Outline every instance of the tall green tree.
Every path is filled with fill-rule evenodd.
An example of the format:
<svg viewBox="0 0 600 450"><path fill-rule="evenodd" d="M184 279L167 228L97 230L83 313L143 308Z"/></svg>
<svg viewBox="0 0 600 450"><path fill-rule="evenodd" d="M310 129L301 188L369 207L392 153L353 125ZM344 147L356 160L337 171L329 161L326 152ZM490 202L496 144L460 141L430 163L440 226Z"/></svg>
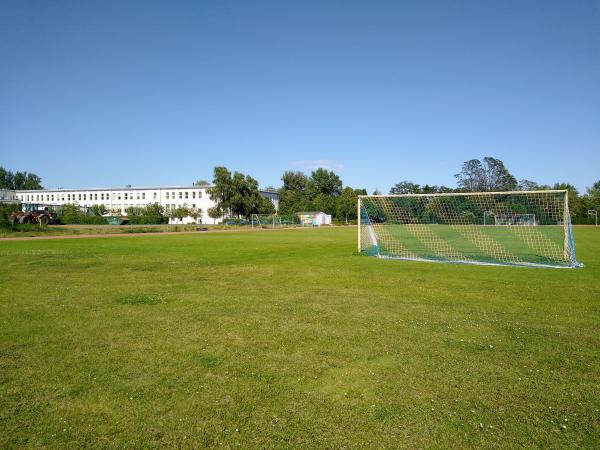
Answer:
<svg viewBox="0 0 600 450"><path fill-rule="evenodd" d="M518 182L517 189L519 190L526 191L530 191L539 190L541 186L537 183L533 181L525 179L523 179Z"/></svg>
<svg viewBox="0 0 600 450"><path fill-rule="evenodd" d="M300 211L307 210L309 205L309 200L308 189L309 181L306 175L301 172L285 171L281 179L283 184L279 191L279 209L281 214L288 215L293 214Z"/></svg>
<svg viewBox="0 0 600 450"><path fill-rule="evenodd" d="M413 194L420 193L421 191L420 185L409 181L400 181L393 186L390 190L389 193L393 195L404 194Z"/></svg>
<svg viewBox="0 0 600 450"><path fill-rule="evenodd" d="M340 194L342 190L342 182L339 176L332 171L320 168L311 173L308 187L312 196L316 196L318 194L323 194L327 196L335 196Z"/></svg>
<svg viewBox="0 0 600 450"><path fill-rule="evenodd" d="M33 173L23 172L18 171L14 173L0 166L0 189L21 190L38 190L43 189L41 182L41 178L37 175Z"/></svg>
<svg viewBox="0 0 600 450"><path fill-rule="evenodd" d="M483 164L485 169L486 181L486 191L508 191L515 190L517 186L517 179L510 173L501 160L491 157L484 157Z"/></svg>
<svg viewBox="0 0 600 450"><path fill-rule="evenodd" d="M223 217L229 213L231 208L232 178L231 172L227 168L220 166L214 167L213 183L213 187L209 188L207 191L211 200L215 202L216 207L221 213Z"/></svg>
<svg viewBox="0 0 600 450"><path fill-rule="evenodd" d="M484 157L483 162L477 159L474 159L464 162L460 172L455 175L459 188L464 191L473 192L496 191L507 191L517 189L517 179L510 173L501 160L491 157Z"/></svg>
<svg viewBox="0 0 600 450"><path fill-rule="evenodd" d="M347 187L342 190L341 194L337 197L336 214L336 218L345 220L346 224L348 223L348 220L355 220L357 217L357 203L358 197L356 191L349 187Z"/></svg>

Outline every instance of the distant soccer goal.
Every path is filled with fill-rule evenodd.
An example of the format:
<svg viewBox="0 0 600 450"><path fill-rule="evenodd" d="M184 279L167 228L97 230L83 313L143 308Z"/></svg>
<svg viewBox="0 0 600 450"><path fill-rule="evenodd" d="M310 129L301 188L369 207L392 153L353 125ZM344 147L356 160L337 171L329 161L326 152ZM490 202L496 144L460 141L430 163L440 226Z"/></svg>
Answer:
<svg viewBox="0 0 600 450"><path fill-rule="evenodd" d="M291 215L265 214L252 214L251 218L251 222L252 228L274 228L293 227L298 226L300 222L297 216Z"/></svg>
<svg viewBox="0 0 600 450"><path fill-rule="evenodd" d="M497 226L536 226L535 214L498 214L494 216L494 224Z"/></svg>
<svg viewBox="0 0 600 450"><path fill-rule="evenodd" d="M358 205L358 246L359 252L380 257L410 260L482 264L549 267L581 267L576 258L569 212L567 190L540 191L383 195L359 196Z"/></svg>

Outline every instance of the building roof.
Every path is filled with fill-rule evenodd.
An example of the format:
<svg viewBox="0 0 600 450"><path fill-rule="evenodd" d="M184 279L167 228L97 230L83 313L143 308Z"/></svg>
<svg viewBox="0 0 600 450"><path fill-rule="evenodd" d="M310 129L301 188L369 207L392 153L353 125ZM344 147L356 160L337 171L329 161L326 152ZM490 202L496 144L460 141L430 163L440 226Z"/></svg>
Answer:
<svg viewBox="0 0 600 450"><path fill-rule="evenodd" d="M215 186L213 185L205 185L203 186L156 186L144 187L126 186L118 187L96 188L76 188L72 189L66 188L33 190L23 190L11 191L17 194L44 193L77 192L90 191L114 191L137 190L159 190L182 189L207 189ZM259 190L259 193L270 198L279 198L279 192Z"/></svg>
<svg viewBox="0 0 600 450"><path fill-rule="evenodd" d="M179 189L204 189L212 187L214 185L206 185L204 186L152 186L148 187L124 186L116 187L94 188L64 188L50 189L46 188L39 190L17 190L16 193L31 193L54 192L60 192L95 191L107 191L130 190L156 190Z"/></svg>

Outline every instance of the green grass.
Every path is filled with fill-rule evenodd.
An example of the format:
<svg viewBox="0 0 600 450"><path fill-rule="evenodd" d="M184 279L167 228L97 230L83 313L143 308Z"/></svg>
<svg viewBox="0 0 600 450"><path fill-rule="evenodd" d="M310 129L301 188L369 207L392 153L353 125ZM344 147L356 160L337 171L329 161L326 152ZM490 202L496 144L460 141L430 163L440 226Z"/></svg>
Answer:
<svg viewBox="0 0 600 450"><path fill-rule="evenodd" d="M173 232L190 232L197 231L197 228L206 228L210 231L245 231L252 230L251 225L201 224L202 225L188 224L162 224L158 225L138 224L129 224L127 225L52 225L44 227L37 225L18 225L14 228L0 228L0 241L5 238L37 237L100 234L115 234Z"/></svg>
<svg viewBox="0 0 600 450"><path fill-rule="evenodd" d="M456 259L456 254L460 254L465 260L497 264L542 264L554 266L570 266L570 260L564 256L563 249L564 230L562 226L524 226L520 227L468 225L443 225L415 224L407 225L392 224L388 225L379 225L378 228L403 243L403 252L409 252L422 259L437 261L441 260ZM387 240L383 238L380 242L380 251L387 256L398 257L407 257L404 253L399 254L394 240L387 246ZM452 251L452 255L449 259L442 251ZM442 242L444 246L440 255L440 245L436 240Z"/></svg>
<svg viewBox="0 0 600 450"><path fill-rule="evenodd" d="M575 228L578 259L587 265L582 269L544 269L457 265L384 260L356 255L355 227L316 230L129 237L122 238L0 242L0 448L146 447L313 448L443 448L488 447L597 448L600 431L600 229Z"/></svg>

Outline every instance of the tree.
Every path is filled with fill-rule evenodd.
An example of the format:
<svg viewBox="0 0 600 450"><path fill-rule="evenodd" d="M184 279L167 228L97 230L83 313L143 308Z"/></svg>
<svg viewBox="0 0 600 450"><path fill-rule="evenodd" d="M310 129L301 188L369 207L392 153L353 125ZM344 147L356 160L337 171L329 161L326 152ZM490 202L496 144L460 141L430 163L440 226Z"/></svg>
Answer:
<svg viewBox="0 0 600 450"><path fill-rule="evenodd" d="M381 195L381 192L377 189L379 188L375 188L375 189L372 194L373 195Z"/></svg>
<svg viewBox="0 0 600 450"><path fill-rule="evenodd" d="M322 193L318 193L311 201L310 208L311 210L324 212L328 214L335 215L336 211L336 197L328 195Z"/></svg>
<svg viewBox="0 0 600 450"><path fill-rule="evenodd" d="M206 186L210 186L210 183L207 181L203 179L199 179L201 180L197 180L194 184L193 182L193 186L200 186L198 187Z"/></svg>
<svg viewBox="0 0 600 450"><path fill-rule="evenodd" d="M518 183L517 189L523 191L528 191L539 190L540 186L535 182L530 180L525 179L521 179Z"/></svg>
<svg viewBox="0 0 600 450"><path fill-rule="evenodd" d="M340 195L342 188L342 182L339 176L332 171L328 171L322 168L319 168L311 173L311 176L309 180L309 188L311 196L315 196L318 194L322 194L330 196Z"/></svg>
<svg viewBox="0 0 600 450"><path fill-rule="evenodd" d="M38 190L43 189L41 183L41 179L38 175L31 173L18 171L14 173L5 169L6 168L0 166L0 189L19 190Z"/></svg>
<svg viewBox="0 0 600 450"><path fill-rule="evenodd" d="M600 180L597 180L592 186L587 188L587 195L594 197L595 196L599 196L600 198Z"/></svg>
<svg viewBox="0 0 600 450"><path fill-rule="evenodd" d="M183 218L187 217L190 215L190 211L188 207L184 205L184 206L176 208L175 208L171 211L171 215L172 217L178 219L181 223L183 220Z"/></svg>
<svg viewBox="0 0 600 450"><path fill-rule="evenodd" d="M345 187L337 198L336 213L336 217L340 218L344 218L347 225L349 219L353 220L357 218L357 199L358 199L356 191L349 187Z"/></svg>
<svg viewBox="0 0 600 450"><path fill-rule="evenodd" d="M485 173L481 161L477 159L472 159L463 163L460 174L455 174L459 188L469 192L484 191L486 186L485 179Z"/></svg>
<svg viewBox="0 0 600 450"><path fill-rule="evenodd" d="M60 219L62 224L77 224L81 222L82 213L79 207L73 204L66 204L62 206L62 210Z"/></svg>
<svg viewBox="0 0 600 450"><path fill-rule="evenodd" d="M215 202L216 206L222 214L224 216L229 213L230 207L230 199L232 187L232 177L230 172L224 167L218 166L214 168L213 187L209 188L207 191L211 200Z"/></svg>
<svg viewBox="0 0 600 450"><path fill-rule="evenodd" d="M420 185L409 181L402 181L397 183L390 189L389 193L393 195L400 194L415 194L421 192Z"/></svg>
<svg viewBox="0 0 600 450"><path fill-rule="evenodd" d="M515 190L517 186L517 179L510 173L501 160L491 157L485 157L483 162L486 174L486 191L508 191Z"/></svg>
<svg viewBox="0 0 600 450"><path fill-rule="evenodd" d="M213 224L216 223L216 219L218 219L222 217L223 213L221 209L217 207L210 207L207 212L209 217L213 219Z"/></svg>
<svg viewBox="0 0 600 450"><path fill-rule="evenodd" d="M507 191L516 189L517 185L516 178L510 173L501 160L491 157L485 157L482 162L476 158L463 163L460 173L455 174L459 188L464 191L472 192L493 191Z"/></svg>
<svg viewBox="0 0 600 450"><path fill-rule="evenodd" d="M199 222L198 221L198 218L201 217L202 213L202 209L200 208L190 208L189 211L189 216L193 218L195 223Z"/></svg>
<svg viewBox="0 0 600 450"><path fill-rule="evenodd" d="M42 185L41 184L41 179L38 175L31 173L27 173L22 187L19 189L32 190L39 190L43 189Z"/></svg>
<svg viewBox="0 0 600 450"><path fill-rule="evenodd" d="M285 214L291 214L308 209L309 197L307 193L309 181L305 174L298 172L285 171L281 179L283 184L279 191L280 200L279 207L280 213Z"/></svg>

